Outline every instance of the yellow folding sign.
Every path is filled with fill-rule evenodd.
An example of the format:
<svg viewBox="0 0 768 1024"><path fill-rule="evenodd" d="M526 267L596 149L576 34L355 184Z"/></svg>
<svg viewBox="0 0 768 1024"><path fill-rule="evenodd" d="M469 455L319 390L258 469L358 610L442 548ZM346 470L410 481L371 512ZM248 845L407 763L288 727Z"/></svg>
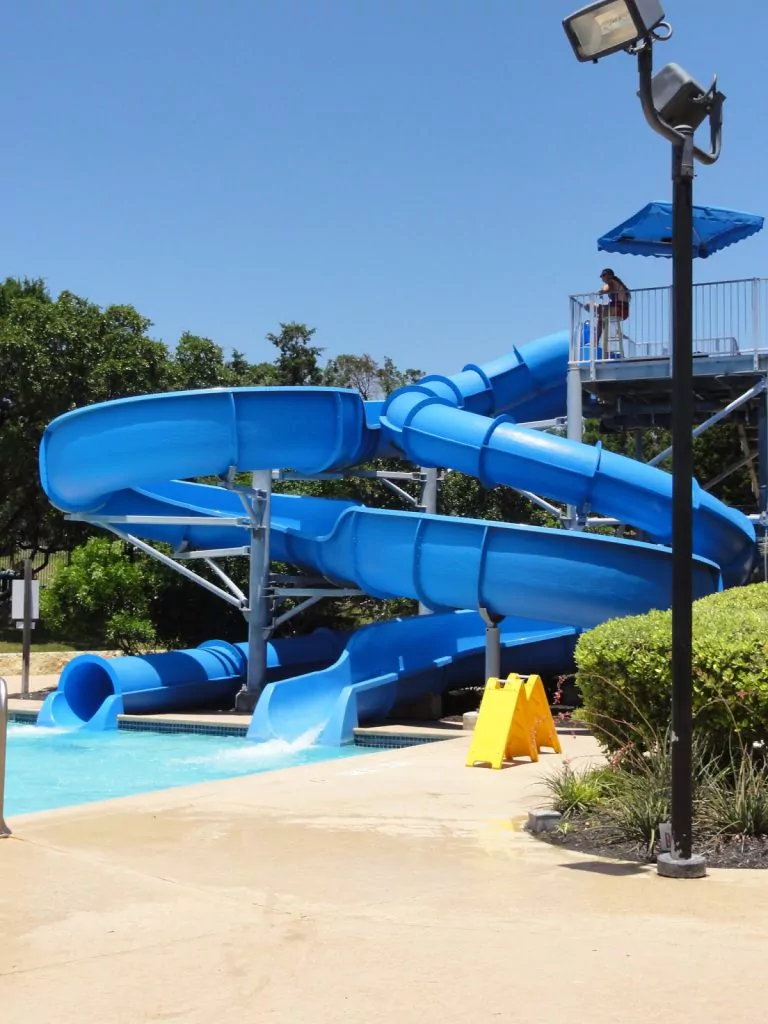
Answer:
<svg viewBox="0 0 768 1024"><path fill-rule="evenodd" d="M467 766L488 765L497 770L506 762L523 755L537 762L542 747L551 747L557 754L562 751L541 678L537 675L524 677L511 673L506 680L491 678L486 685L466 764Z"/></svg>

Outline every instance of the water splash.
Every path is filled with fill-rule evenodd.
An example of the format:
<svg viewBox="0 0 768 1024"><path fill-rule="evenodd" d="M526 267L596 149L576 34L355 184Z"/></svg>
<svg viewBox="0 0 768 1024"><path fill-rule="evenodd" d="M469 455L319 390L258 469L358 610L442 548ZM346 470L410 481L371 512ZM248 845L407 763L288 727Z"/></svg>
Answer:
<svg viewBox="0 0 768 1024"><path fill-rule="evenodd" d="M74 730L59 726L55 727L41 727L29 724L11 722L8 726L8 739L14 742L23 741L29 742L46 740L53 736L66 734L77 730Z"/></svg>
<svg viewBox="0 0 768 1024"><path fill-rule="evenodd" d="M326 723L323 722L306 731L294 740L272 739L259 743L247 743L228 749L218 750L210 754L200 755L188 758L178 758L178 763L209 765L223 764L245 766L251 764L258 766L271 762L278 761L302 752L314 746Z"/></svg>

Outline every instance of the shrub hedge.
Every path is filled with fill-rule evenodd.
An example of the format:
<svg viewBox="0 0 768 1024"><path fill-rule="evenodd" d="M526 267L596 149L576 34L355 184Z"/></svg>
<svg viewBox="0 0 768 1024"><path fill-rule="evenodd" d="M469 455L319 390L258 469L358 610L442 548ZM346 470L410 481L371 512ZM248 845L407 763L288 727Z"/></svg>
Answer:
<svg viewBox="0 0 768 1024"><path fill-rule="evenodd" d="M716 753L731 751L735 741L742 746L765 740L768 735L768 584L762 583L711 595L693 603L693 699L696 733L705 746ZM637 743L638 735L659 735L669 726L671 705L671 612L652 611L648 614L609 621L581 636L576 647L577 683L584 703L580 714L609 750L617 750L629 742Z"/></svg>

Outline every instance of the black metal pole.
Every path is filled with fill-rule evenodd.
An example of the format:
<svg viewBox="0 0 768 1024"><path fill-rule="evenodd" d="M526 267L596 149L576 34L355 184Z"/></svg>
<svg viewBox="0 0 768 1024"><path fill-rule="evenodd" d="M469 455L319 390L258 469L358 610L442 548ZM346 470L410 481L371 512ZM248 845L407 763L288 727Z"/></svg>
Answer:
<svg viewBox="0 0 768 1024"><path fill-rule="evenodd" d="M759 509L760 521L758 533L760 544L762 579L768 582L768 432L768 394L761 394L759 398L758 413L758 449Z"/></svg>
<svg viewBox="0 0 768 1024"><path fill-rule="evenodd" d="M692 546L693 410L693 190L694 166L693 132L688 128L677 128L682 136L680 144L673 144L673 413L672 433L673 455L672 714L672 829L675 852L681 858L690 860L692 850L693 783L692 776L692 619L693 582Z"/></svg>

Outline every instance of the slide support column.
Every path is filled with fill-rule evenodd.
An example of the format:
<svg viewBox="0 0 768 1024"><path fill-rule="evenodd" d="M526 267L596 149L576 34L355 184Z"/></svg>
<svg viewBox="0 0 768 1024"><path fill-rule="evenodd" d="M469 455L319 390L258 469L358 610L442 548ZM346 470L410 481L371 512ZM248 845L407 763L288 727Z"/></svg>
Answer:
<svg viewBox="0 0 768 1024"><path fill-rule="evenodd" d="M583 394L580 367L578 363L573 362L568 364L567 377L567 439L581 443L583 437ZM579 511L575 506L569 505L567 512L567 524L569 529L579 529Z"/></svg>
<svg viewBox="0 0 768 1024"><path fill-rule="evenodd" d="M236 697L236 710L246 712L252 712L264 686L267 660L267 643L272 625L272 615L270 585L270 513L272 482L272 470L262 470L253 473L251 498L252 520L250 554L248 631L248 662L246 683Z"/></svg>
<svg viewBox="0 0 768 1024"><path fill-rule="evenodd" d="M480 608L479 612L486 625L485 642L485 683L491 678L499 678L501 673L501 646L499 624L501 619L484 608Z"/></svg>
<svg viewBox="0 0 768 1024"><path fill-rule="evenodd" d="M768 580L768 388L765 393L759 397L758 414L758 444L759 520L757 533L760 550L762 575L764 580Z"/></svg>
<svg viewBox="0 0 768 1024"><path fill-rule="evenodd" d="M420 505L426 514L437 514L438 482L438 469L430 467L422 467L421 470L424 475ZM424 615L431 614L430 610L420 602L418 608L419 615Z"/></svg>

